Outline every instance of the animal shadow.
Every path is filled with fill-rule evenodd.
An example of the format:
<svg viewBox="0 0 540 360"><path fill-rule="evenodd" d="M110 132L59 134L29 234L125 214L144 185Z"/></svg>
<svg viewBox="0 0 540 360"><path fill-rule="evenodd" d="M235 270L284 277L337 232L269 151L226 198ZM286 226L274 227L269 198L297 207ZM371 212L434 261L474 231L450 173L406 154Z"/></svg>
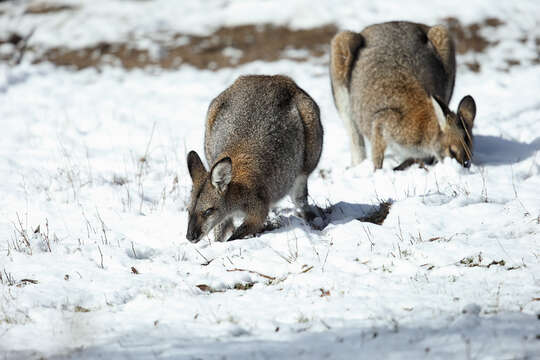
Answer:
<svg viewBox="0 0 540 360"><path fill-rule="evenodd" d="M270 217L265 224L262 232L278 231L277 232L287 231L288 228L296 226L308 226L313 230L321 231L330 224L343 224L352 221L368 222L380 225L383 223L389 213L392 203L389 199L376 205L360 204L356 204L342 201L324 208L317 207L318 216L310 221L303 220L295 215L285 214L291 209L283 209L280 213Z"/></svg>
<svg viewBox="0 0 540 360"><path fill-rule="evenodd" d="M494 136L476 135L474 138L475 147L474 148L474 163L478 165L505 165L512 164L529 157L540 150L540 137L538 137L530 143L522 143L518 141L505 139Z"/></svg>

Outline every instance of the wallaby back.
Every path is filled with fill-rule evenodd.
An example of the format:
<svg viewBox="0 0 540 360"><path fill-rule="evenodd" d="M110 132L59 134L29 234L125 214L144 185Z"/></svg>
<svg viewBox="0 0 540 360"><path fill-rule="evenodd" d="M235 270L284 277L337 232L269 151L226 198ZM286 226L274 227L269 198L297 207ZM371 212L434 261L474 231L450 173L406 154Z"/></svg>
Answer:
<svg viewBox="0 0 540 360"><path fill-rule="evenodd" d="M221 154L242 160L242 166L238 173L250 177L258 177L264 180L270 198L275 202L286 194L298 173L311 173L317 165L322 149L322 127L320 123L318 105L288 77L280 76L253 75L240 77L234 84L218 96L210 105L207 117L205 139L205 152L208 163L213 164Z"/></svg>
<svg viewBox="0 0 540 360"><path fill-rule="evenodd" d="M370 66L370 72L364 74L370 77L380 77L404 69L431 95L437 96L447 104L449 103L453 90L455 78L455 54L453 42L446 29L442 26L431 27L421 24L406 22L391 22L368 26L361 33L366 45L353 69L354 72L362 72L365 65Z"/></svg>

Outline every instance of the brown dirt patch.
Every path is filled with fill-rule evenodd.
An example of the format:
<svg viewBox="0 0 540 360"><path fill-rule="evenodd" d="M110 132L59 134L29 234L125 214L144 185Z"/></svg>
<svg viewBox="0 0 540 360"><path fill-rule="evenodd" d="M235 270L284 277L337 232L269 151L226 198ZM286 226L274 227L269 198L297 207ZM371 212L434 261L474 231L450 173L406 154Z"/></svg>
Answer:
<svg viewBox="0 0 540 360"><path fill-rule="evenodd" d="M77 8L74 6L65 4L55 3L37 2L39 3L33 3L26 8L24 14L37 15L52 13L55 13L63 11L75 10Z"/></svg>
<svg viewBox="0 0 540 360"><path fill-rule="evenodd" d="M465 64L469 70L476 73L480 71L481 67L479 62L475 61L471 62L466 62Z"/></svg>
<svg viewBox="0 0 540 360"><path fill-rule="evenodd" d="M92 67L119 62L125 69L140 68L155 66L167 69L177 68L185 63L200 69L219 69L225 67L232 67L256 60L271 61L287 58L298 61L306 61L307 57L288 56L286 50L306 50L310 57L319 57L326 54L328 45L333 35L338 31L333 24L307 30L294 30L284 27L268 25L245 25L233 27L221 28L209 36L197 36L181 34L177 34L172 38L177 39L183 38L185 45L176 45L160 44L161 48L157 59L152 57L148 50L135 48L125 43L100 43L94 46L77 49L59 48L53 48L48 50L34 62L48 61L60 66L73 66L78 69Z"/></svg>
<svg viewBox="0 0 540 360"><path fill-rule="evenodd" d="M104 65L120 66L127 69L154 67L169 69L176 69L183 65L189 65L197 68L214 70L229 67L233 67L258 60L271 62L282 59L290 59L296 61L305 61L315 58L328 57L329 42L338 29L334 24L303 30L292 30L285 26L263 25L248 25L220 28L208 36L199 36L179 33L171 35L165 40L154 40L157 52L139 48L129 41L112 43L103 42L87 47L76 48L58 47L45 49L30 45L26 47L24 34L7 34L0 40L0 44L7 43L13 44L13 54L0 54L0 61L16 62L25 54L17 55L22 51L34 56L33 63L50 62L58 66L66 66L82 69L90 67L98 68ZM472 24L463 24L456 18L451 17L441 20L449 29L456 43L456 52L461 55L469 52L480 53L485 52L488 47L496 45L498 41L482 36L482 29L498 27L505 23L498 18L490 18ZM26 14L39 14L69 10L74 10L73 6L56 3L37 2L27 7ZM540 38L531 39L526 34L517 41L525 44L532 40L540 59ZM471 61L464 64L472 71L477 72L481 71L481 65L476 61ZM509 60L508 67L522 65L513 60ZM539 64L540 60L531 59L533 64Z"/></svg>
<svg viewBox="0 0 540 360"><path fill-rule="evenodd" d="M142 68L152 66L168 69L174 69L186 64L202 69L214 70L226 67L233 67L257 60L272 61L286 58L297 61L305 61L311 58L327 56L330 40L338 30L336 26L330 25L304 30L293 30L286 27L267 25L247 25L231 27L223 27L208 36L198 36L183 34L175 34L170 43L159 43L160 49L157 56L152 56L148 50L137 48L127 43L102 43L89 47L74 49L60 47L48 49L35 62L51 62L59 66L71 66L80 69L108 64L117 64L127 69ZM501 20L491 17L482 22L463 25L457 18L447 18L442 21L448 26L455 40L457 54L463 54L471 51L481 53L489 46L496 44L481 35L481 28L486 27L497 27L503 24ZM306 50L306 55L292 56L286 50ZM480 71L480 63L465 64L473 71ZM175 46L174 42L183 43Z"/></svg>
<svg viewBox="0 0 540 360"><path fill-rule="evenodd" d="M481 53L489 46L495 45L497 42L488 39L481 35L481 29L485 27L498 27L504 24L504 22L496 18L487 18L482 22L463 25L456 17L449 17L442 20L448 28L455 41L456 47L456 52L459 54L464 54L470 51Z"/></svg>

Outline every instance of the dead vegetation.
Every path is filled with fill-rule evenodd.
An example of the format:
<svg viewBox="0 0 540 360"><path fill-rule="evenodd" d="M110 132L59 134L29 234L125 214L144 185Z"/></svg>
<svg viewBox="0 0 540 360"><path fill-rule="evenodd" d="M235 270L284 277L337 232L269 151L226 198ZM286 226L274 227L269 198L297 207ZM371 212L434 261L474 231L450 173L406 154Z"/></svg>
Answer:
<svg viewBox="0 0 540 360"><path fill-rule="evenodd" d="M65 11L70 11L75 10L78 8L72 5L50 2L34 2L29 5L25 10L24 14L35 15L41 15L55 13Z"/></svg>
<svg viewBox="0 0 540 360"><path fill-rule="evenodd" d="M70 66L80 69L108 64L113 65L117 64L127 69L151 67L159 67L165 69L173 69L185 64L193 66L199 69L208 69L215 70L226 67L233 67L257 60L266 61L274 61L285 58L297 61L305 61L310 57L320 57L327 54L327 48L331 38L338 30L333 24L305 30L293 30L283 26L266 25L246 25L231 27L223 27L208 36L202 36L183 34L175 34L169 42L158 42L159 50L157 56L152 56L147 49L140 49L128 43L114 43L102 42L93 46L74 49L59 47L46 50L41 57L35 59L35 63L47 61L59 66ZM306 55L292 55L287 50L304 50Z"/></svg>
<svg viewBox="0 0 540 360"><path fill-rule="evenodd" d="M384 221L388 215L392 204L390 201L384 201L379 204L377 209L370 213L357 219L358 220L362 222L367 222L379 225L382 225Z"/></svg>
<svg viewBox="0 0 540 360"><path fill-rule="evenodd" d="M206 284L200 284L196 285L197 288L203 292L212 293L217 293L224 292L227 290L243 290L243 291L251 289L254 286L255 282L238 282L240 283L235 283L232 287L225 289L217 289L213 287Z"/></svg>
<svg viewBox="0 0 540 360"><path fill-rule="evenodd" d="M15 280L14 276L4 268L3 271L4 272L0 271L0 284L8 286L12 286L21 287L25 286L29 284L38 284L38 280L33 279L25 278L19 280Z"/></svg>
<svg viewBox="0 0 540 360"><path fill-rule="evenodd" d="M446 26L447 26L455 41L457 54L464 54L468 52L472 52L481 53L485 51L487 47L498 44L497 42L486 38L481 33L481 29L488 27L498 27L504 24L504 22L496 18L488 18L481 22L473 23L466 25L462 24L456 17L449 17L442 20Z"/></svg>
<svg viewBox="0 0 540 360"><path fill-rule="evenodd" d="M490 46L496 45L499 42L488 39L481 34L481 30L486 27L498 27L505 24L504 22L496 18L487 18L482 22L472 23L464 26L457 18L453 17L444 18L444 22L449 29L455 41L456 47L456 53L462 55L469 52L478 53L482 53ZM481 69L480 63L475 60L464 63L472 72L479 72Z"/></svg>
<svg viewBox="0 0 540 360"><path fill-rule="evenodd" d="M183 65L189 65L201 69L217 70L222 68L238 66L252 61L276 61L282 59L301 61L328 56L329 42L338 29L335 25L331 24L309 29L294 30L287 27L268 24L222 27L210 34L205 36L180 33L172 34L166 39L154 39L151 33L143 40L151 40L155 45L157 50L139 48L135 42L128 41L120 42L101 42L94 45L77 48L57 47L42 49L35 45L27 47L28 35L22 34L8 34L3 40L0 36L0 45L7 43L14 45L13 54L1 56L0 61L20 59L25 51L34 52L33 63L50 62L58 66L68 66L76 69L97 68L106 65L119 66L128 69L155 67L165 69L176 69ZM461 55L468 53L484 53L488 47L496 45L498 41L486 38L482 33L483 28L497 28L505 23L498 18L488 18L479 22L464 24L455 17L444 18L441 22L448 26L455 40L457 53ZM34 3L27 8L25 14L34 15L76 10L74 6L52 3ZM481 71L481 65L475 60L469 60L465 65L472 71ZM508 67L519 65L519 60L508 59ZM540 39L536 39L536 47L540 50ZM526 34L524 43L528 41Z"/></svg>
<svg viewBox="0 0 540 360"><path fill-rule="evenodd" d="M466 257L460 260L457 265L468 267L477 267L490 268L493 266L499 266L509 271L512 270L516 270L521 268L521 266L514 266L506 267L506 262L504 259L498 260L493 260L489 263L483 263L483 258L481 253L473 256Z"/></svg>

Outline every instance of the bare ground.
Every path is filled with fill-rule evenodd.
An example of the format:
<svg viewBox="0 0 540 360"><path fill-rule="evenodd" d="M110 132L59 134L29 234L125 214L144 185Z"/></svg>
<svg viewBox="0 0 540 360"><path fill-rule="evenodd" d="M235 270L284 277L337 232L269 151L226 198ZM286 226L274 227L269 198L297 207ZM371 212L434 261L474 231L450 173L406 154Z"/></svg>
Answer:
<svg viewBox="0 0 540 360"><path fill-rule="evenodd" d="M166 69L175 69L186 64L202 69L214 70L226 67L233 67L257 60L272 62L281 59L290 59L296 61L305 61L315 58L328 58L329 42L339 28L331 24L306 30L295 30L282 26L266 25L248 25L220 28L208 36L201 36L179 33L170 35L167 40L155 40L158 51L151 52L147 49L137 48L135 43L127 42L102 42L92 46L78 48L56 47L43 49L36 45L26 46L30 35L13 33L0 36L0 45L8 43L13 45L13 52L0 54L0 61L15 63L20 62L25 53L30 54L33 63L49 62L59 66L65 66L81 69L92 67L98 68L104 65L122 66L127 69L154 67ZM462 24L457 18L449 17L441 21L447 25L455 40L457 53L461 55L469 52L482 53L491 46L498 45L496 40L488 39L482 35L482 29L503 26L504 22L496 18L488 18L478 23ZM61 11L74 11L77 9L66 5L50 3L35 3L26 9L26 16ZM481 70L480 64L475 61L464 63L471 70L477 72ZM507 62L508 67L520 65L522 61L510 58ZM540 40L536 39L535 45L540 58ZM523 43L529 41L527 34L524 34Z"/></svg>

